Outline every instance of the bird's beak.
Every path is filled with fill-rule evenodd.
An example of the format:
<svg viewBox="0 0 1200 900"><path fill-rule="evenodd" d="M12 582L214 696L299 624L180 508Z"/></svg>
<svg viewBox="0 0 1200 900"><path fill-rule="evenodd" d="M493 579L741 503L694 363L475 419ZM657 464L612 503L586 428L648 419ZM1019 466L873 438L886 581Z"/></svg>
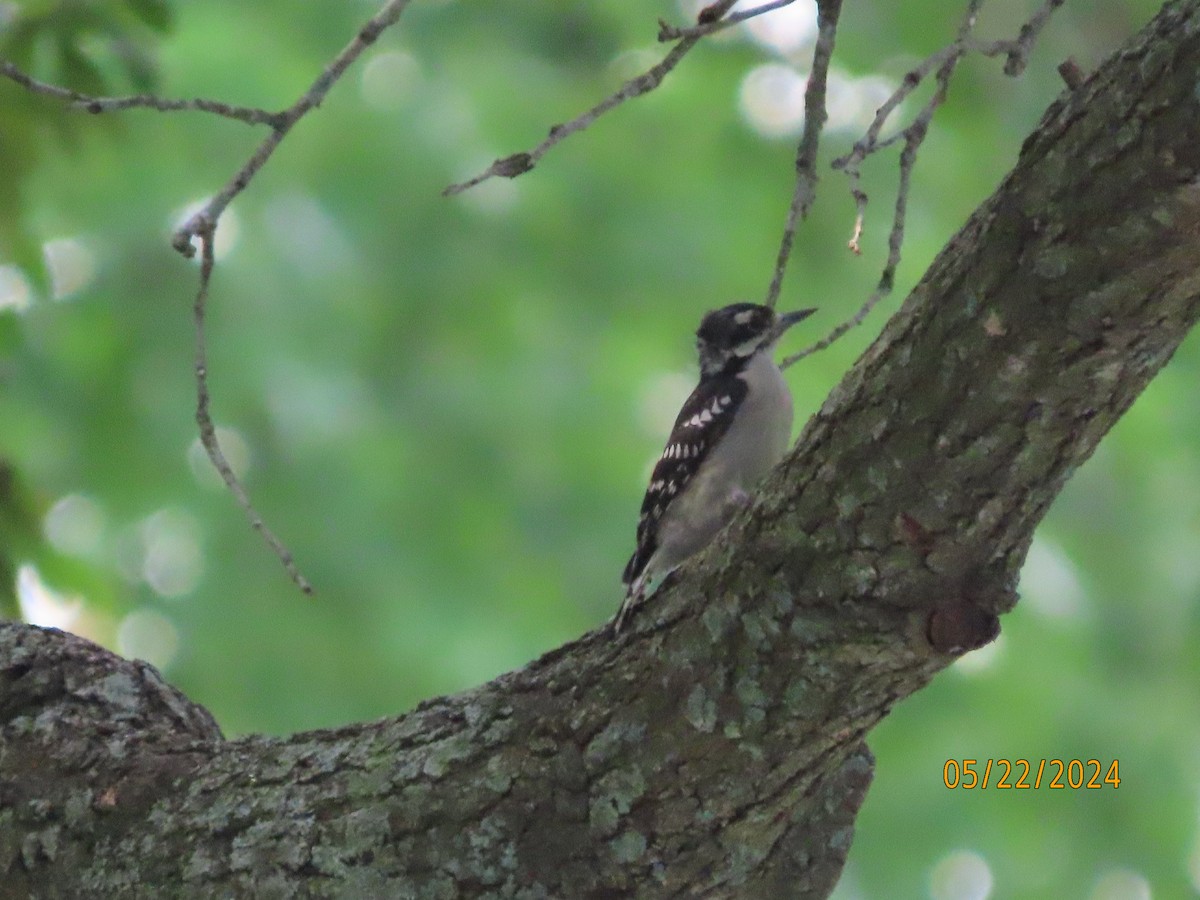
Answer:
<svg viewBox="0 0 1200 900"><path fill-rule="evenodd" d="M775 334L775 339L777 339L788 329L793 325L805 319L817 311L817 308L808 308L782 314L778 316L774 330Z"/></svg>

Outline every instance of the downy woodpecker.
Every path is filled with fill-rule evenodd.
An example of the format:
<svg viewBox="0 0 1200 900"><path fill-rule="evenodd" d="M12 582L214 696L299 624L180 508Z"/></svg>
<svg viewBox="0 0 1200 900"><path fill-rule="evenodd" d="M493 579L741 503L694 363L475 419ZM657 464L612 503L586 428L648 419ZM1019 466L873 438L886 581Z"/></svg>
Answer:
<svg viewBox="0 0 1200 900"><path fill-rule="evenodd" d="M815 312L813 308L780 315L765 306L738 302L705 315L696 333L701 378L679 413L664 450L652 473L638 519L636 548L623 573L626 595L613 625L618 633L645 595L651 580L668 574L690 556L702 549L749 499L749 491L784 456L790 437L793 415L792 396L772 355L775 343L786 329Z"/></svg>

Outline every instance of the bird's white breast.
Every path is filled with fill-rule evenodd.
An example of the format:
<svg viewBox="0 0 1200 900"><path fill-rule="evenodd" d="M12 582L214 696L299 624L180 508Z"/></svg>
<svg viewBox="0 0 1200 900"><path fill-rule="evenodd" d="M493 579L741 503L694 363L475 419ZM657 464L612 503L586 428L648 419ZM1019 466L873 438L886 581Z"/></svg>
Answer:
<svg viewBox="0 0 1200 900"><path fill-rule="evenodd" d="M748 492L782 458L789 444L793 419L793 403L789 390L781 372L766 351L755 356L738 376L747 382L748 390L732 426L714 450L714 463L728 472L731 482Z"/></svg>

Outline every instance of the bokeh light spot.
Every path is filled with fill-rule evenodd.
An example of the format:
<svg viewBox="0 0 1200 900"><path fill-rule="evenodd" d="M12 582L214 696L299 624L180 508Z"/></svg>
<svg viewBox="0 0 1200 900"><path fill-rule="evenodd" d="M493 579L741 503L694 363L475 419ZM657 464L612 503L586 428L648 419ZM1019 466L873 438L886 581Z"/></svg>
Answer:
<svg viewBox="0 0 1200 900"><path fill-rule="evenodd" d="M837 69L831 69L828 76L826 105L828 116L826 127L829 131L865 130L873 120L877 111L894 92L895 86L887 79L874 75L857 78ZM891 121L900 121L903 116L902 106L893 112Z"/></svg>
<svg viewBox="0 0 1200 900"><path fill-rule="evenodd" d="M665 442L678 412L696 384L696 376L680 372L662 372L645 381L639 393L637 408L637 423L643 433L649 437Z"/></svg>
<svg viewBox="0 0 1200 900"><path fill-rule="evenodd" d="M192 591L198 583L203 567L199 538L199 527L191 515L180 510L163 509L146 518L140 528L143 553L141 569L142 578L155 592L164 597L179 597Z"/></svg>
<svg viewBox="0 0 1200 900"><path fill-rule="evenodd" d="M92 250L83 242L75 238L64 237L47 241L43 246L43 254L50 277L53 298L57 300L65 299L83 289L94 279L96 272L96 258Z"/></svg>
<svg viewBox="0 0 1200 900"><path fill-rule="evenodd" d="M370 417L370 392L357 376L350 374L321 372L295 361L284 361L267 376L267 402L275 424L289 447L330 445L345 441L365 427Z"/></svg>
<svg viewBox="0 0 1200 900"><path fill-rule="evenodd" d="M0 312L9 311L20 313L25 311L31 306L33 297L29 282L25 275L19 267L11 265L0 265Z"/></svg>
<svg viewBox="0 0 1200 900"><path fill-rule="evenodd" d="M1139 873L1126 869L1116 869L1100 876L1088 897L1088 900L1151 900L1152 894L1148 881Z"/></svg>
<svg viewBox="0 0 1200 900"><path fill-rule="evenodd" d="M420 82L420 69L415 57L403 51L393 50L377 54L369 60L363 69L360 84L360 89L364 102L369 106L381 111L393 111L403 107L416 92Z"/></svg>
<svg viewBox="0 0 1200 900"><path fill-rule="evenodd" d="M740 105L743 116L749 125L765 137L788 137L798 135L803 128L805 117L804 100L808 77L785 64L774 62L753 68L743 80L740 92ZM827 131L864 130L872 121L878 109L893 92L893 85L886 79L876 76L857 78L837 69L830 69L827 80Z"/></svg>
<svg viewBox="0 0 1200 900"><path fill-rule="evenodd" d="M518 201L520 194L517 179L501 177L491 177L457 196L466 209L487 216L499 215L511 209ZM504 154L485 154L476 157L457 172L453 180L457 182L463 181L487 170L497 158Z"/></svg>
<svg viewBox="0 0 1200 900"><path fill-rule="evenodd" d="M1084 611L1086 597L1074 565L1061 549L1043 537L1036 536L1031 546L1021 573L1019 590L1025 603L1038 614L1049 618L1066 619L1080 616Z"/></svg>
<svg viewBox="0 0 1200 900"><path fill-rule="evenodd" d="M818 32L816 3L799 2L747 20L743 26L752 39L761 45L782 54L790 54L805 47L813 42ZM733 7L732 12L742 12L762 5L765 0L741 0Z"/></svg>
<svg viewBox="0 0 1200 900"><path fill-rule="evenodd" d="M711 4L712 0L679 0L678 4L682 18L685 23L695 23L700 12L706 7Z"/></svg>
<svg viewBox="0 0 1200 900"><path fill-rule="evenodd" d="M30 564L19 565L16 581L17 596L23 619L30 624L69 630L79 618L83 605L82 597L59 593L46 585L36 567Z"/></svg>
<svg viewBox="0 0 1200 900"><path fill-rule="evenodd" d="M610 69L615 76L623 80L628 80L640 75L658 63L661 58L661 52L655 48L634 48L622 52L616 55L610 63Z"/></svg>
<svg viewBox="0 0 1200 900"><path fill-rule="evenodd" d="M116 633L117 650L125 657L144 660L160 670L166 669L177 655L180 641L178 630L168 617L154 610L143 608L131 612L120 621Z"/></svg>
<svg viewBox="0 0 1200 900"><path fill-rule="evenodd" d="M239 480L244 478L250 466L251 456L248 444L237 430L217 425L214 430L220 448L231 469ZM187 460L198 483L214 489L224 489L224 482L198 436L190 445L187 452Z"/></svg>
<svg viewBox="0 0 1200 900"><path fill-rule="evenodd" d="M930 897L934 900L984 900L990 896L994 885L994 880L991 870L986 861L980 854L967 850L957 850L943 857L932 869Z"/></svg>
<svg viewBox="0 0 1200 900"><path fill-rule="evenodd" d="M768 137L783 137L798 134L803 127L804 111L805 78L789 66L778 63L767 63L751 70L743 79L740 91L740 104L742 113L748 123L759 133Z"/></svg>
<svg viewBox="0 0 1200 900"><path fill-rule="evenodd" d="M46 514L43 524L43 528L47 538L57 550L74 556L87 557L96 555L101 547L105 522L104 512L95 501L83 494L69 494L59 499Z"/></svg>
<svg viewBox="0 0 1200 900"><path fill-rule="evenodd" d="M952 665L952 670L964 675L975 675L989 670L994 667L1003 654L1004 638L1003 633L989 644L960 656Z"/></svg>
<svg viewBox="0 0 1200 900"><path fill-rule="evenodd" d="M1186 865L1189 879L1194 890L1200 895L1200 832L1198 832L1194 840L1191 852L1187 860Z"/></svg>

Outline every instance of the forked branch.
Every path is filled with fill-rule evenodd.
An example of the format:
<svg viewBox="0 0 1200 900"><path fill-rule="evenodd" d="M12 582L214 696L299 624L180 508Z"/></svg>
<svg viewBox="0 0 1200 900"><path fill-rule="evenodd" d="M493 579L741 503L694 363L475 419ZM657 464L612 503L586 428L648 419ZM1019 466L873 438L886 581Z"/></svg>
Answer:
<svg viewBox="0 0 1200 900"><path fill-rule="evenodd" d="M861 167L867 158L897 143L904 145L900 155L897 192L888 239L888 253L876 286L857 311L812 345L786 358L780 365L785 368L806 357L827 347L865 320L871 311L891 293L902 254L912 170L937 109L945 103L952 77L960 61L972 51L990 57L1006 55L1005 73L1014 77L1023 71L1033 44L1053 12L1065 0L1047 0L1021 28L1016 39L989 42L977 41L973 35L978 13L985 0L970 0L953 42L930 55L906 74L897 88L880 107L862 138L856 142L850 152L833 161L833 167L846 174L856 210L849 247L856 254L861 252L860 242L864 229L868 196L861 186ZM936 83L933 93L906 127L886 138L880 136L898 107L932 74Z"/></svg>
<svg viewBox="0 0 1200 900"><path fill-rule="evenodd" d="M326 66L305 93L284 111L272 113L261 109L235 106L211 100L174 100L148 95L121 97L96 97L36 80L8 61L0 61L0 74L35 93L66 101L94 114L141 107L165 111L197 110L271 128L271 132L227 184L181 225L172 236L172 247L186 256L193 257L198 242L201 250L200 282L194 302L194 321L196 332L196 357L197 421L202 445L214 467L251 522L303 592L312 593L310 584L299 571L289 550L264 523L224 455L209 413L205 332L205 313L214 263L213 242L219 218L235 197L242 193L296 123L318 105L355 60L389 27L397 21L410 0L390 0L367 22L341 52Z"/></svg>

